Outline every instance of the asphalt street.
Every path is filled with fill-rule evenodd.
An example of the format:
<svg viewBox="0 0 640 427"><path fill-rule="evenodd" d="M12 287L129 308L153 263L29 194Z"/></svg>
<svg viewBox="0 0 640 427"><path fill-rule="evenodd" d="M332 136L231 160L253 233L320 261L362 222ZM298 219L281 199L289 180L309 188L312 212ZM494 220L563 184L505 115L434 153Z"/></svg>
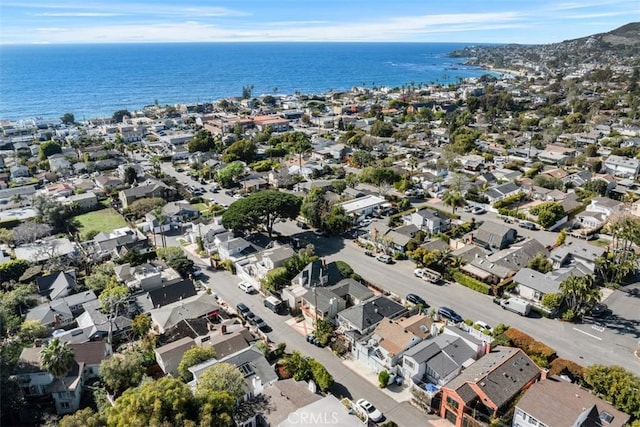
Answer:
<svg viewBox="0 0 640 427"><path fill-rule="evenodd" d="M282 342L287 343L286 352L298 350L322 363L337 382L331 390L337 397L347 397L354 401L360 398L366 398L382 411L387 420L391 420L402 426L412 426L425 425L425 421L430 418L435 419L435 416L428 416L417 409L408 402L399 403L386 395L369 382L343 364L341 359L333 354L328 348L320 348L306 342L305 337L284 322L292 317L276 314L264 307L261 296L256 293L250 295L245 293L238 288L239 278L223 271L212 271L203 269L203 283L232 307L241 302L245 304L257 315L261 317L273 330L267 334L270 340L276 344ZM203 261L190 255L201 267L207 264Z"/></svg>
<svg viewBox="0 0 640 427"><path fill-rule="evenodd" d="M618 314L608 321L594 322L589 320L576 324L536 316L522 317L512 312L504 310L492 302L492 298L455 283L447 283L443 285L435 285L414 276L415 264L410 261L398 261L391 265L381 263L374 258L365 255L364 250L356 245L354 241L337 237L318 237L309 232L302 232L291 222L278 225L277 230L285 234L291 233L315 245L317 254L329 260L344 260L359 274L368 281L402 298L408 293L415 293L422 297L433 307L446 306L456 310L464 319L481 320L492 326L501 323L518 328L555 349L560 357L567 358L585 366L595 364L620 365L640 375L640 361L633 355L633 351L640 342L640 325L638 321L637 302L638 296L618 296L614 298L625 298L630 306L627 312ZM537 231L541 236L545 232Z"/></svg>

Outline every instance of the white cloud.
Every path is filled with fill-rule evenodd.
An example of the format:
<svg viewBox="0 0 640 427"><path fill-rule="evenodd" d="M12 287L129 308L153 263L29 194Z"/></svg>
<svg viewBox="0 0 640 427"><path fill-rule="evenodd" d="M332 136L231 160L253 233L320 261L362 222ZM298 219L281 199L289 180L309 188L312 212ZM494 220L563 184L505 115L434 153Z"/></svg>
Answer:
<svg viewBox="0 0 640 427"><path fill-rule="evenodd" d="M33 15L35 16L58 17L108 17L123 16L125 15L120 13L100 12L45 12L41 13L37 13Z"/></svg>

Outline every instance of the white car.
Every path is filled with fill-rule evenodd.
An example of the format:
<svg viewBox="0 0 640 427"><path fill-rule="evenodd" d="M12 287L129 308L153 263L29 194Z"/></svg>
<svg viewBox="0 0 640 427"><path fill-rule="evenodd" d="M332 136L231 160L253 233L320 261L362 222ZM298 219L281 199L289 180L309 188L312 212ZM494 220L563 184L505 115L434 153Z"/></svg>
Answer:
<svg viewBox="0 0 640 427"><path fill-rule="evenodd" d="M252 293L254 291L254 287L250 284L246 282L243 281L238 284L239 289L248 294Z"/></svg>
<svg viewBox="0 0 640 427"><path fill-rule="evenodd" d="M484 331L492 332L492 328L486 323L482 321L477 321L473 324L477 325L479 331L483 333L484 333Z"/></svg>
<svg viewBox="0 0 640 427"><path fill-rule="evenodd" d="M374 422L378 422L382 420L383 416L382 412L378 410L375 406L368 401L364 399L359 399L356 403L367 412L369 419Z"/></svg>

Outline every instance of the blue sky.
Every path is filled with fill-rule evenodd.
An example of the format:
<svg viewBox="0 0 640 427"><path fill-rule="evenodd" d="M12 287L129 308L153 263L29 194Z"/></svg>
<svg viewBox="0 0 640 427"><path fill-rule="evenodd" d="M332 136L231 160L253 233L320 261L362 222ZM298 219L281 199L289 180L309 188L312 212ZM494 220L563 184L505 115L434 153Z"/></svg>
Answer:
<svg viewBox="0 0 640 427"><path fill-rule="evenodd" d="M541 0L299 0L177 0L136 1L116 0L0 0L0 44L62 43L167 42L218 41L384 41L492 43L550 43L611 30L629 22L640 20L640 0L579 0L566 2Z"/></svg>

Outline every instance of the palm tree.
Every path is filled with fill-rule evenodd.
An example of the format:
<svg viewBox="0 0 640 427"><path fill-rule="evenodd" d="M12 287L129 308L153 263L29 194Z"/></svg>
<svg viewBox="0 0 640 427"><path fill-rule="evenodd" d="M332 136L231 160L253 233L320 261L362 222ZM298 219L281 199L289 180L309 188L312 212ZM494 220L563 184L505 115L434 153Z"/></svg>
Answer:
<svg viewBox="0 0 640 427"><path fill-rule="evenodd" d="M54 338L45 346L41 349L40 358L40 362L41 368L45 370L62 382L67 398L68 396L68 390L64 379L70 371L75 361L75 357L73 351L68 345L68 343L60 341L59 338Z"/></svg>
<svg viewBox="0 0 640 427"><path fill-rule="evenodd" d="M443 195L442 199L444 204L452 208L452 213L455 214L457 207L461 207L466 205L465 199L459 191L455 191L447 190Z"/></svg>
<svg viewBox="0 0 640 427"><path fill-rule="evenodd" d="M299 165L299 173L302 177L302 163L303 155L311 150L311 144L308 137L305 133L299 132L296 136L295 140L291 148L292 152L298 155Z"/></svg>
<svg viewBox="0 0 640 427"><path fill-rule="evenodd" d="M163 247L166 247L166 239L163 228L164 223L166 219L166 215L163 214L162 209L161 207L157 207L153 210L153 214L158 223L160 229L161 239L161 240ZM154 239L155 237L155 228L154 230Z"/></svg>

